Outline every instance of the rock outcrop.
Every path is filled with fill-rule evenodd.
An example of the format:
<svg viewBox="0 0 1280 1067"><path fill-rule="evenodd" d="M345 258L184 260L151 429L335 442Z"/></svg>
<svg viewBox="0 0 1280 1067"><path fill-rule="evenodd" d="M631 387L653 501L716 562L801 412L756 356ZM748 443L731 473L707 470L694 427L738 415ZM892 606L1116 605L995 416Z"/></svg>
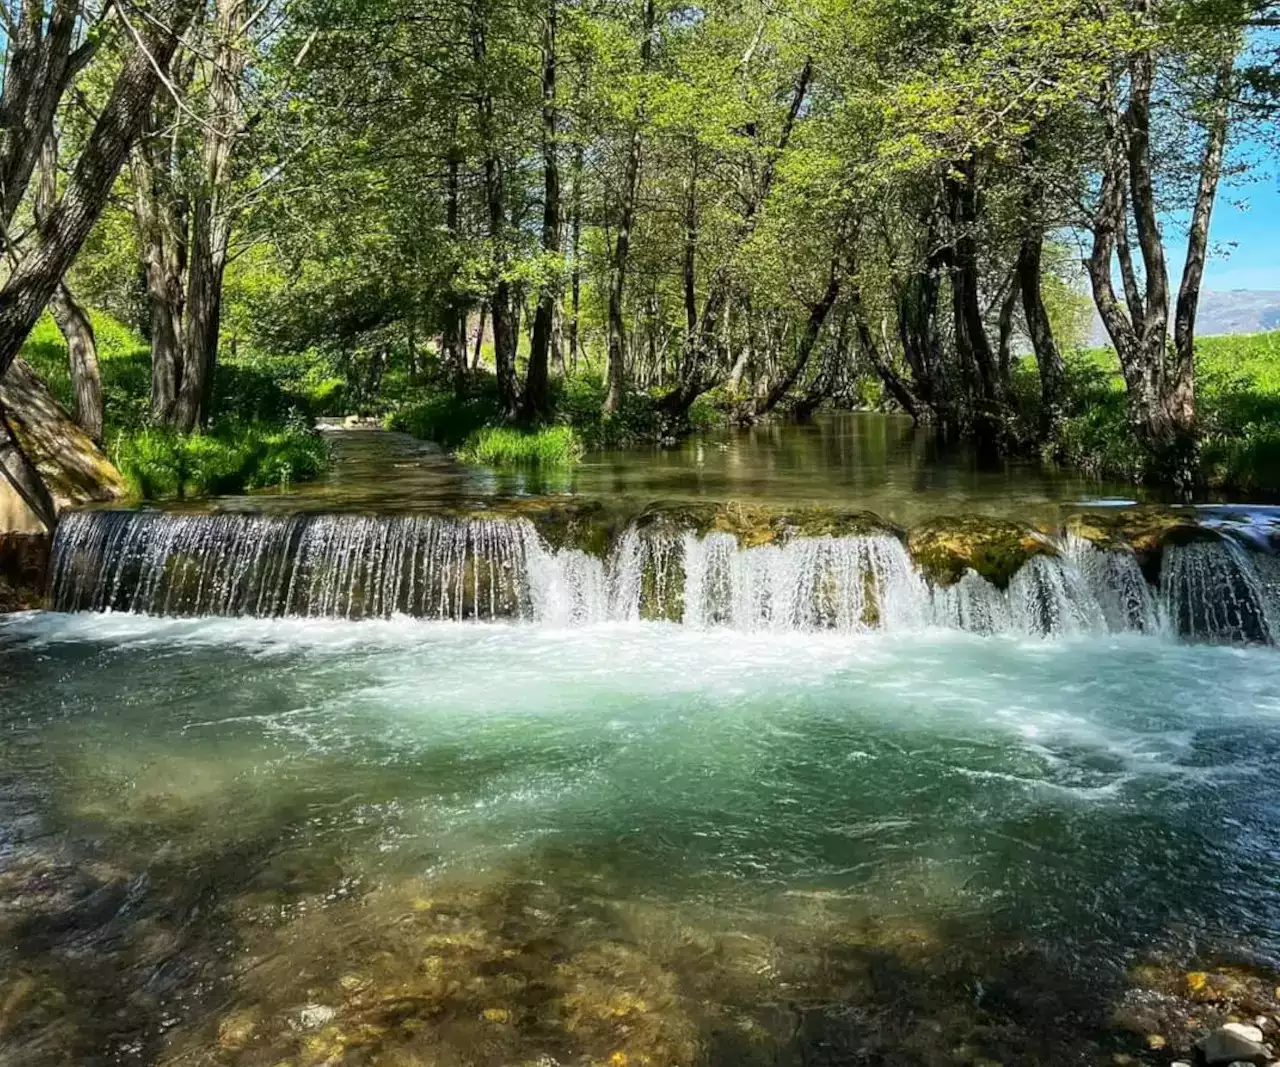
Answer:
<svg viewBox="0 0 1280 1067"><path fill-rule="evenodd" d="M23 452L34 465L58 510L94 502L107 502L125 495L125 484L120 472L60 406L47 388L22 360L17 360L0 381L0 405ZM44 524L6 477L0 476L0 532L38 533L44 531Z"/></svg>

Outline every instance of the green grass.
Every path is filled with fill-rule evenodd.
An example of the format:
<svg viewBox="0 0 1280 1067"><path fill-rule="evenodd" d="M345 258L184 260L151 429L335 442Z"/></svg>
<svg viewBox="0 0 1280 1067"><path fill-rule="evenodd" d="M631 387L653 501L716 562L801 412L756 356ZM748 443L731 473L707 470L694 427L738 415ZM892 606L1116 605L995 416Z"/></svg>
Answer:
<svg viewBox="0 0 1280 1067"><path fill-rule="evenodd" d="M315 477L324 470L329 453L323 439L309 428L310 417L342 406L341 384L298 359L266 357L254 354L221 359L218 371L215 411L211 431L186 435L150 426L151 358L149 344L111 316L91 311L103 381L106 451L124 475L133 495L148 500L191 497L288 485ZM71 411L74 402L65 343L47 312L30 335L22 354L64 407Z"/></svg>
<svg viewBox="0 0 1280 1067"><path fill-rule="evenodd" d="M248 489L283 487L321 474L327 461L327 446L317 434L303 427L265 427L258 425L226 426L214 434L181 434L165 429L148 429L118 435L111 449L113 460L124 475L133 495L143 499L185 498L238 492Z"/></svg>
<svg viewBox="0 0 1280 1067"><path fill-rule="evenodd" d="M583 453L582 441L574 429L567 426L554 426L528 431L507 427L490 426L475 430L457 452L458 457L467 462L500 467L522 466L541 467L569 466L577 462Z"/></svg>
<svg viewBox="0 0 1280 1067"><path fill-rule="evenodd" d="M1280 331L1266 333L1207 337L1197 342L1197 404L1202 440L1201 472L1207 485L1236 493L1280 494ZM1140 480L1144 459L1129 430L1123 382L1113 349L1107 348L1080 351L1069 360L1070 404L1063 439L1067 461L1101 475Z"/></svg>

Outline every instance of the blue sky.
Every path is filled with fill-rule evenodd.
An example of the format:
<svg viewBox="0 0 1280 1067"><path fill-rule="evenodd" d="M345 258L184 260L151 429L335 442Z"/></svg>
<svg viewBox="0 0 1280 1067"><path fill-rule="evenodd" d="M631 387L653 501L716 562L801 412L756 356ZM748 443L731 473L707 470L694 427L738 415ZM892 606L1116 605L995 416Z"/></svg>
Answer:
<svg viewBox="0 0 1280 1067"><path fill-rule="evenodd" d="M1242 146L1242 155L1257 162L1250 172L1223 184L1211 224L1210 239L1213 254L1206 266L1204 286L1210 289L1257 289L1280 290L1280 189L1271 146L1257 143ZM1182 261L1171 254L1170 275L1176 278L1180 272ZM1174 232L1168 234L1171 250L1175 245Z"/></svg>

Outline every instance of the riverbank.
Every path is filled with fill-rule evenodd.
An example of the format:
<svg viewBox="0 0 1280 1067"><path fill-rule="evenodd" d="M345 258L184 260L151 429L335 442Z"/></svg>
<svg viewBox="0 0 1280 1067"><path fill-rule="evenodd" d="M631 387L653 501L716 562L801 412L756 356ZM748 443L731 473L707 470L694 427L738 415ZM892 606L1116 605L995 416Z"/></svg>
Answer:
<svg viewBox="0 0 1280 1067"><path fill-rule="evenodd" d="M125 477L131 497L141 500L179 499L290 485L317 477L328 463L324 441L310 428L314 416L322 405L303 380L292 380L271 369L225 358L220 364L215 412L205 432L186 434L150 425L151 353L146 342L107 314L91 313L97 344L104 399L103 450ZM23 348L22 356L67 411L75 409L66 345L49 315L44 316Z"/></svg>

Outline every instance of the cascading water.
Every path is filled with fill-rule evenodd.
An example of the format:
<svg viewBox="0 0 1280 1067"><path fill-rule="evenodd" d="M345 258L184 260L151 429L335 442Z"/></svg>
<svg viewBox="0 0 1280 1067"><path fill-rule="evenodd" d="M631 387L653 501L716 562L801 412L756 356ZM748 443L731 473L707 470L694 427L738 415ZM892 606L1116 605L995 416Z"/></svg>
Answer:
<svg viewBox="0 0 1280 1067"><path fill-rule="evenodd" d="M559 626L646 619L743 630L907 630L938 626L981 633L1038 636L1115 632L1176 633L1198 640L1273 642L1280 631L1280 564L1227 538L1212 536L1166 549L1158 589L1149 584L1131 551L1103 551L1073 535L1025 563L1002 590L971 570L952 586L930 585L916 568L901 540L892 534L798 537L759 547L742 547L731 533L701 535L664 524L627 528L604 559L574 548L552 549L528 519L332 515L291 517L174 515L150 512L86 512L66 516L58 529L51 568L50 593L54 609L189 615L309 616L353 619L402 615L433 619L515 619Z"/></svg>

